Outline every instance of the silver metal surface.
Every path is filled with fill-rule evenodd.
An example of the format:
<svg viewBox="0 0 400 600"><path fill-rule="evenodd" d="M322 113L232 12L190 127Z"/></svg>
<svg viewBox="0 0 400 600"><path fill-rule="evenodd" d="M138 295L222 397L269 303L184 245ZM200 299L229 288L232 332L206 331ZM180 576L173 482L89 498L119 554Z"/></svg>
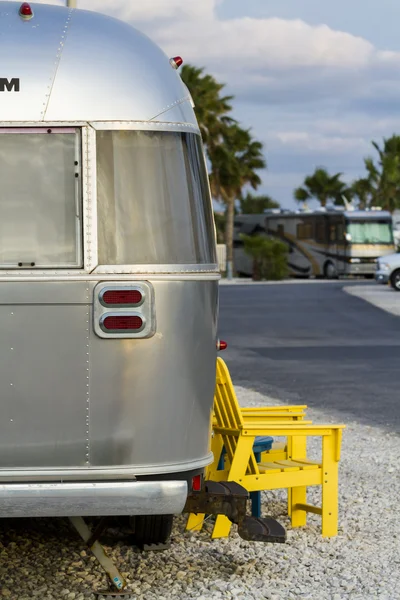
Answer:
<svg viewBox="0 0 400 600"><path fill-rule="evenodd" d="M138 476L143 476L152 474L160 476L163 475L188 472L201 469L210 464L213 459L213 454L209 452L204 456L189 462L149 465L150 464L119 467L97 468L93 467L69 468L58 467L56 468L37 468L23 469L21 468L8 470L6 469L0 469L0 482L8 483L13 482L34 482L61 481L101 481L128 480Z"/></svg>
<svg viewBox="0 0 400 600"><path fill-rule="evenodd" d="M92 335L90 345L90 384L91 414L90 426L91 466L96 467L135 465L156 474L172 464L188 465L201 458L206 464L209 453L209 426L215 383L218 283L211 281L151 281L154 287L157 322L157 329L153 338L140 340L104 340Z"/></svg>
<svg viewBox="0 0 400 600"><path fill-rule="evenodd" d="M157 481L139 482L81 483L4 484L0 484L0 518L31 517L68 517L132 515L145 515L178 514L182 512L186 501L188 488L186 481Z"/></svg>
<svg viewBox="0 0 400 600"><path fill-rule="evenodd" d="M132 475L174 472L204 466L210 462L208 435L215 377L218 280L189 280L149 280L153 288L157 323L155 335L148 339L101 339L92 329L94 290L99 281L71 282L0 283L0 385L2 400L2 419L0 423L0 468L8 473L13 469L39 471L50 469L62 473L72 468L107 469L111 479L114 470L129 469ZM109 286L111 281L102 281L101 285Z"/></svg>
<svg viewBox="0 0 400 600"><path fill-rule="evenodd" d="M88 373L88 349L87 345L88 327L87 307L82 304L49 304L50 294L45 304L17 304L0 306L0 372L1 406L0 437L0 468L52 466L63 467L84 465L86 452L86 396L89 384ZM13 284L28 288L30 284ZM80 298L83 302L83 291L79 290Z"/></svg>
<svg viewBox="0 0 400 600"><path fill-rule="evenodd" d="M97 131L119 131L123 130L132 131L152 131L175 132L200 133L198 126L191 123L176 121L178 122L151 121L147 122L141 121L103 121L101 122L96 121L90 122L90 126Z"/></svg>
<svg viewBox="0 0 400 600"><path fill-rule="evenodd" d="M98 266L93 270L93 274L112 274L116 273L127 274L142 274L151 275L159 273L172 274L183 274L196 273L200 274L205 273L214 273L219 276L218 269L218 265L213 263L214 264L158 264L146 265L142 264L126 265L104 265Z"/></svg>
<svg viewBox="0 0 400 600"><path fill-rule="evenodd" d="M83 155L82 184L83 212L84 246L84 266L86 271L90 272L95 268L98 263L97 232L97 192L96 169L96 132L90 127L82 127L82 134Z"/></svg>
<svg viewBox="0 0 400 600"><path fill-rule="evenodd" d="M30 272L28 277L26 272L8 272L0 273L0 281L4 283L7 282L66 282L78 282L87 281L98 282L100 276L103 281L118 281L133 282L144 279L150 279L153 281L218 281L222 278L219 272L210 271L193 272L189 271L180 273L157 273L147 272L145 278L143 273L121 274L105 274L101 275L97 274L88 274L83 272L75 271L71 272L67 271L57 272L50 271L38 272Z"/></svg>
<svg viewBox="0 0 400 600"><path fill-rule="evenodd" d="M92 295L89 290L87 281L31 281L23 281L19 279L6 282L2 281L0 285L0 306L8 305L12 306L25 305L46 305L71 304L76 305L92 303ZM0 348L1 348L3 334L0 338Z"/></svg>
<svg viewBox="0 0 400 600"><path fill-rule="evenodd" d="M20 78L20 91L2 92L1 117L3 121L133 121L148 121L154 119L166 121L184 121L197 126L189 95L177 72L169 65L169 58L147 37L125 23L97 13L57 6L34 4L34 17L28 21L21 19L18 14L21 3L4 1L0 5L0 71L3 77Z"/></svg>

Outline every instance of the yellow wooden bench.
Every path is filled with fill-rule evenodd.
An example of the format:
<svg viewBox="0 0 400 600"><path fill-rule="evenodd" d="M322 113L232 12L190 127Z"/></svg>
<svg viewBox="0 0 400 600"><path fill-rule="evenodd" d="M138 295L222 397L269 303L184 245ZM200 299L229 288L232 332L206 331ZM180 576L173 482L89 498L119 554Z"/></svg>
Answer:
<svg viewBox="0 0 400 600"><path fill-rule="evenodd" d="M338 465L340 458L341 438L344 425L313 425L304 421L296 422L285 420L269 421L262 413L260 420L246 418L243 414L236 397L228 369L223 359L217 358L217 378L214 408L212 447L215 459L207 470L206 478L217 481L237 481L250 492L279 489L288 489L288 510L293 527L305 525L307 512L320 514L322 518L322 535L328 537L336 535L338 524ZM271 451L264 453L262 462L258 464L252 450L256 436L284 436L287 440L286 450L278 450L278 456ZM306 441L308 436L317 436L322 438L322 459L317 462L308 460L306 453ZM212 536L214 538L225 537L229 535L231 523L226 517L217 516ZM307 486L322 485L322 506L318 507L307 504ZM186 529L201 529L205 515L190 515ZM227 459L224 470L217 470L221 449L225 446Z"/></svg>

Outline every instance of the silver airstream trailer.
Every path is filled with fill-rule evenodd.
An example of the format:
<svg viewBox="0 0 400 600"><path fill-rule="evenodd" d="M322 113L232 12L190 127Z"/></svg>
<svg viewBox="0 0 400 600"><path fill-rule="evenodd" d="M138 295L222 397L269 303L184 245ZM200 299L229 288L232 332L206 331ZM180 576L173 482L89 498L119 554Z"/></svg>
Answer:
<svg viewBox="0 0 400 600"><path fill-rule="evenodd" d="M217 341L218 273L213 215L203 148L190 96L176 69L180 60L170 60L148 38L124 23L97 13L54 6L3 1L0 5L0 349L1 414L0 429L0 517L70 516L84 539L95 543L81 516L133 515L144 543L156 543L166 532L165 516L192 510L207 500L207 512L230 513L226 506L213 501L222 491L205 487L200 480L204 467L211 462L209 431L215 381ZM124 586L116 575L115 586Z"/></svg>

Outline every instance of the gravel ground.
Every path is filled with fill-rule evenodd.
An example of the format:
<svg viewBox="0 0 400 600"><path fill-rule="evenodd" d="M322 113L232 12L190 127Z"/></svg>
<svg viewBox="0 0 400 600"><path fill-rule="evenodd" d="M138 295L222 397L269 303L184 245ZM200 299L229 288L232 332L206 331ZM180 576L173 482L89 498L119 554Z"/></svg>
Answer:
<svg viewBox="0 0 400 600"><path fill-rule="evenodd" d="M145 600L194 599L291 599L334 600L347 599L362 600L378 598L389 600L400 599L400 523L398 517L400 486L398 458L400 454L400 438L393 433L355 423L346 423L340 469L340 529L337 538L323 539L320 534L320 518L311 514L306 528L291 530L286 514L285 492L270 492L263 496L263 510L279 519L288 529L288 539L286 545L266 545L242 541L233 529L228 539L210 541L211 523L206 523L202 532L184 532L185 517L176 518L172 546L169 552L141 554L130 544L125 532L119 530L115 541L106 540L105 547L114 558L129 582L132 598ZM29 521L4 521L0 523L0 588L2 597L23 600L34 598L42 600L95 600L90 590L105 587L105 577L94 559L63 520L50 519ZM254 391L236 388L242 405L270 404L270 400ZM339 416L310 409L309 414L314 422L336 422ZM318 455L318 445L310 445L311 456ZM319 501L316 491L310 494L310 501Z"/></svg>
<svg viewBox="0 0 400 600"><path fill-rule="evenodd" d="M387 285L377 284L372 285L362 286L352 286L344 287L344 291L350 294L361 298L377 307L397 316L400 316L400 294Z"/></svg>

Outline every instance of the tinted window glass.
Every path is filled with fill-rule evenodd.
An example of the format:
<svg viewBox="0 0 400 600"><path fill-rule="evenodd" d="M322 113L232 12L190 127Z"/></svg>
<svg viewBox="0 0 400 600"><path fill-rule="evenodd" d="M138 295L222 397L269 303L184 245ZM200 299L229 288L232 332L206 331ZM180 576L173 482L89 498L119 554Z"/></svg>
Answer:
<svg viewBox="0 0 400 600"><path fill-rule="evenodd" d="M215 231L206 169L200 138L196 134L168 132L138 131L103 131L97 133L97 148L99 264L105 265L122 264L130 265L141 264L216 264Z"/></svg>
<svg viewBox="0 0 400 600"><path fill-rule="evenodd" d="M297 225L297 238L300 240L304 240L313 238L313 227L311 222L304 222Z"/></svg>

